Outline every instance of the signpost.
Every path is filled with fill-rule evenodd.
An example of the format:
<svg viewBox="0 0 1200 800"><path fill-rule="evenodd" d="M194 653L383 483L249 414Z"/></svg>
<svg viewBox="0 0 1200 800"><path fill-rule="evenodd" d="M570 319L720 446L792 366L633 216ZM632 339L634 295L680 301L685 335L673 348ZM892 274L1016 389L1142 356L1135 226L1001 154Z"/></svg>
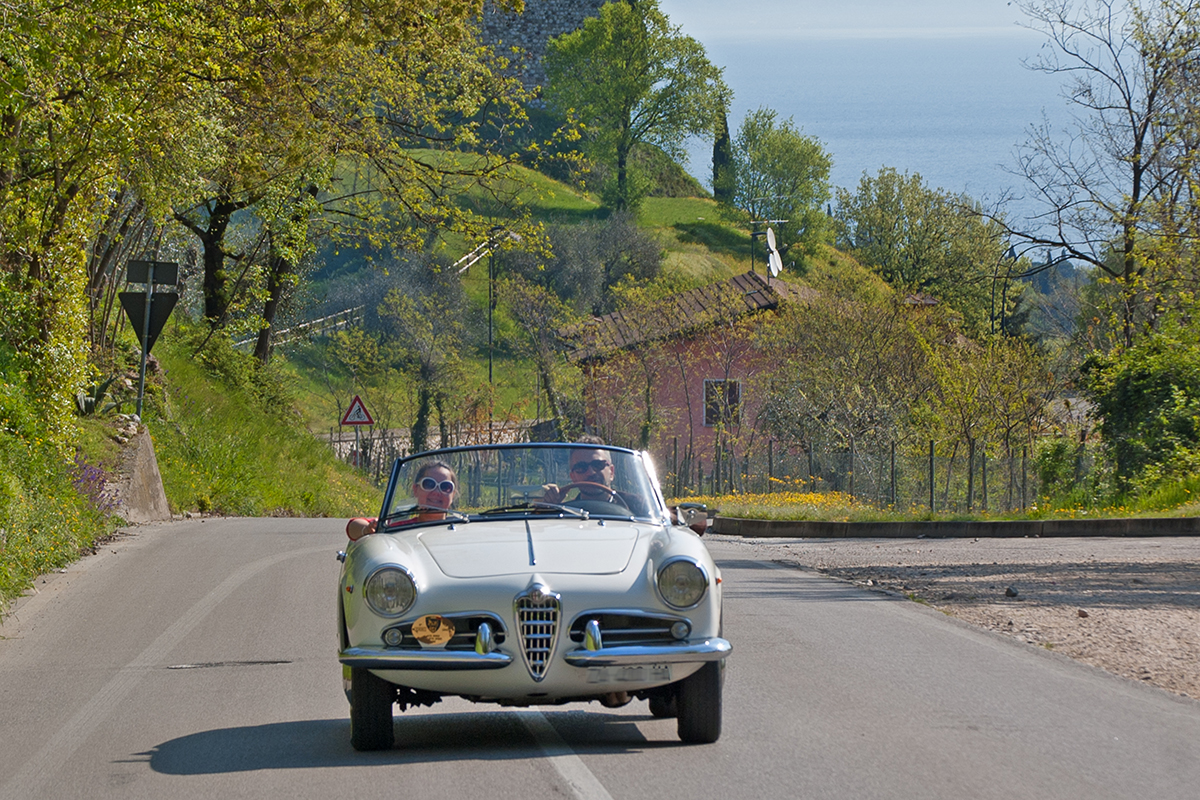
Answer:
<svg viewBox="0 0 1200 800"><path fill-rule="evenodd" d="M174 263L138 260L131 260L127 266L127 283L145 283L145 291L129 291L118 294L121 304L134 329L138 333L141 346L141 354L136 414L141 418L143 403L147 357L166 321L178 300L178 292L154 292L154 284L174 286L178 284L178 265Z"/></svg>
<svg viewBox="0 0 1200 800"><path fill-rule="evenodd" d="M359 426L375 424L373 420L359 396L356 395L340 420L340 424L354 426L355 436L354 463L356 467L360 466L360 447Z"/></svg>

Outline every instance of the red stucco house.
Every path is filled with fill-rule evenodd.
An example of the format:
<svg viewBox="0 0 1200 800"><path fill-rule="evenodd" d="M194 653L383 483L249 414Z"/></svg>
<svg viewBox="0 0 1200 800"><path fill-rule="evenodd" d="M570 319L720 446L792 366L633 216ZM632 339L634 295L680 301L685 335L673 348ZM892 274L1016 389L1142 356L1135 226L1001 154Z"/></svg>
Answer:
<svg viewBox="0 0 1200 800"><path fill-rule="evenodd" d="M568 357L579 365L583 373L586 427L614 444L650 449L664 471L664 488L671 492L671 484L700 487L698 476L722 472L723 463L731 468L755 446L765 446L755 424L762 404L761 380L771 369L753 340L765 320L779 305L809 290L752 272L675 295L655 303L594 318L567 334Z"/></svg>

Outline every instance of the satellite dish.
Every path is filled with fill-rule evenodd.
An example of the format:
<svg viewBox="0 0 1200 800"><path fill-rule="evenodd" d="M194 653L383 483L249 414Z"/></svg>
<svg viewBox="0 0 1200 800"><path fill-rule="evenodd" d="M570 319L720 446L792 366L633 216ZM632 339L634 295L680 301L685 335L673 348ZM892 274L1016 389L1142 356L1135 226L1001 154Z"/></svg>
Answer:
<svg viewBox="0 0 1200 800"><path fill-rule="evenodd" d="M781 259L777 251L773 251L769 257L769 266L772 277L777 277L781 272L783 267Z"/></svg>
<svg viewBox="0 0 1200 800"><path fill-rule="evenodd" d="M778 276L782 269L782 264L780 255L776 247L776 242L773 229L768 228L766 234L769 271L772 277Z"/></svg>

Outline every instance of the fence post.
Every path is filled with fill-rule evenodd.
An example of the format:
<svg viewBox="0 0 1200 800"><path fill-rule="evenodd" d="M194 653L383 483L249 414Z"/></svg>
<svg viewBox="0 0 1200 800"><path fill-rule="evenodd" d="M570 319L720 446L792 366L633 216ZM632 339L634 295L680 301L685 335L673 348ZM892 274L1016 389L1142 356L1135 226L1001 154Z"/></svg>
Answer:
<svg viewBox="0 0 1200 800"><path fill-rule="evenodd" d="M850 438L849 459L849 482L848 487L851 498L855 497L855 443L853 437Z"/></svg>
<svg viewBox="0 0 1200 800"><path fill-rule="evenodd" d="M678 436L673 437L673 472L674 496L678 497L680 493L680 479L679 468L678 445Z"/></svg>
<svg viewBox="0 0 1200 800"><path fill-rule="evenodd" d="M976 443L974 437L968 437L968 451L967 510L969 512L973 511L974 499L974 471Z"/></svg>
<svg viewBox="0 0 1200 800"><path fill-rule="evenodd" d="M774 469L773 468L773 439L768 439L768 465L766 489L768 493L773 492Z"/></svg>
<svg viewBox="0 0 1200 800"><path fill-rule="evenodd" d="M890 505L894 508L896 504L896 474L895 451L895 442L890 442Z"/></svg>
<svg viewBox="0 0 1200 800"><path fill-rule="evenodd" d="M929 508L931 513L935 513L935 460L934 449L935 445L934 440L930 440L929 445L928 475L929 477Z"/></svg>
<svg viewBox="0 0 1200 800"><path fill-rule="evenodd" d="M1026 509L1027 503L1027 446L1022 448L1021 465L1021 508L1023 512Z"/></svg>
<svg viewBox="0 0 1200 800"><path fill-rule="evenodd" d="M713 481L712 486L713 486L712 493L715 497L720 491L720 486L722 466L722 453L719 440L716 444L714 451Z"/></svg>
<svg viewBox="0 0 1200 800"><path fill-rule="evenodd" d="M981 455L981 478L982 486L981 509L986 512L988 509L988 492L987 469L987 449L985 441Z"/></svg>

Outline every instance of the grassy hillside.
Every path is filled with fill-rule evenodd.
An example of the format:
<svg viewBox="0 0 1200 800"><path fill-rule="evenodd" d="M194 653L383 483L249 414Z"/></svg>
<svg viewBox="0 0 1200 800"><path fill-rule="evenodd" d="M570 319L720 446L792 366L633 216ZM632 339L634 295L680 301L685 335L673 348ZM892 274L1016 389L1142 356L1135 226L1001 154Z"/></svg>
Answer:
<svg viewBox="0 0 1200 800"><path fill-rule="evenodd" d="M263 370L251 359L215 339L197 355L198 337L178 330L156 344L155 354L162 363L163 373L144 415L154 442L167 496L173 512L192 510L244 516L289 515L344 517L378 509L380 492L348 465L334 458L329 446L313 437L296 412L293 390L283 373Z"/></svg>

